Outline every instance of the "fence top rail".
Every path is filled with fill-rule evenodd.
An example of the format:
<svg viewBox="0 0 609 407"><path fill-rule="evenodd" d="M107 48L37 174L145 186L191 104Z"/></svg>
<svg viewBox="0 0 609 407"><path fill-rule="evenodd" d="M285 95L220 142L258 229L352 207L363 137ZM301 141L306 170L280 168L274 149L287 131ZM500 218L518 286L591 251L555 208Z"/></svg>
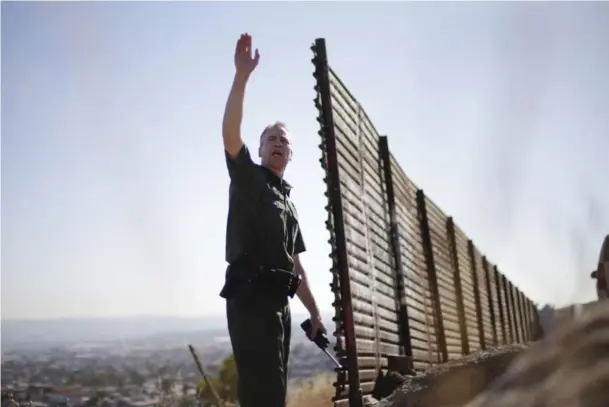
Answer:
<svg viewBox="0 0 609 407"><path fill-rule="evenodd" d="M425 198L425 203L428 208L428 212L431 212L433 215L438 216L443 220L446 221L449 216L442 209L439 205L435 203L433 199L431 199L428 195L423 192L423 194Z"/></svg>
<svg viewBox="0 0 609 407"><path fill-rule="evenodd" d="M348 96L355 102L363 116L370 125L377 136L380 135L371 119L369 117L366 111L363 106L359 101L347 87L334 70L331 66L328 66L330 77L329 79L332 80L332 79L336 80L341 87L342 87L346 94Z"/></svg>
<svg viewBox="0 0 609 407"><path fill-rule="evenodd" d="M518 285L514 282L505 274L501 272L499 267L498 266L494 266L497 270L501 276L505 276L509 286L517 292L523 295L528 299L529 297L520 289Z"/></svg>

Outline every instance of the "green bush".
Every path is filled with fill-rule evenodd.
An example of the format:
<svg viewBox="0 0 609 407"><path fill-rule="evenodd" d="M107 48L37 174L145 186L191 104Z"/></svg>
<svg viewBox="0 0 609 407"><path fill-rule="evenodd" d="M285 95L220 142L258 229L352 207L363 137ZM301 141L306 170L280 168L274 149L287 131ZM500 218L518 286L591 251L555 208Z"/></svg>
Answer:
<svg viewBox="0 0 609 407"><path fill-rule="evenodd" d="M237 370L233 355L231 354L222 361L220 368L216 377L209 378L216 393L223 402L235 403L237 400ZM213 394L207 383L203 379L199 386L199 395L207 406L214 406L219 407Z"/></svg>

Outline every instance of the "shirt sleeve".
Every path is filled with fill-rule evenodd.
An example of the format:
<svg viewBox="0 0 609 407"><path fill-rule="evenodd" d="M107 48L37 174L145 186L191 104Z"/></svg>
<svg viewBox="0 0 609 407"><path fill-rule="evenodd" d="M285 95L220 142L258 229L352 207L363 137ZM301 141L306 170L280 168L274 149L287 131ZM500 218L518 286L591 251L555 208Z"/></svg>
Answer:
<svg viewBox="0 0 609 407"><path fill-rule="evenodd" d="M225 149L225 158L230 179L237 185L241 184L250 183L255 171L255 164L252 160L248 147L244 144L243 145L235 158L231 157Z"/></svg>
<svg viewBox="0 0 609 407"><path fill-rule="evenodd" d="M299 226L298 229L295 240L294 245L294 254L296 255L306 251L306 247L304 241L300 228Z"/></svg>

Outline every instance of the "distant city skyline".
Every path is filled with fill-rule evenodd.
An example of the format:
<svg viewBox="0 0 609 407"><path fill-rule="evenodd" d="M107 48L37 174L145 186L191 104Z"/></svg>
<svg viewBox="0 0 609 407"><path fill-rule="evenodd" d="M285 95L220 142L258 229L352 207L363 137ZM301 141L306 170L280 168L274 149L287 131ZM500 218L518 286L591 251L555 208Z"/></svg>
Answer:
<svg viewBox="0 0 609 407"><path fill-rule="evenodd" d="M317 131L310 46L316 37L326 37L330 63L364 108L380 132L389 136L390 148L409 177L449 215L500 270L532 300L558 306L595 299L594 283L590 278L604 237L609 231L609 24L609 3L454 2L352 3L63 2L2 2L2 319L39 319L69 317L111 317L132 315L223 316L225 304L218 294L224 277L224 249L228 185L220 132L223 109L232 78L234 44L241 32L250 32L262 58L247 90L243 133L253 147L262 128L271 121L284 120L293 134L295 156L287 171L308 251L302 256L321 308L331 310L330 280L323 176ZM293 312L305 312L296 300Z"/></svg>

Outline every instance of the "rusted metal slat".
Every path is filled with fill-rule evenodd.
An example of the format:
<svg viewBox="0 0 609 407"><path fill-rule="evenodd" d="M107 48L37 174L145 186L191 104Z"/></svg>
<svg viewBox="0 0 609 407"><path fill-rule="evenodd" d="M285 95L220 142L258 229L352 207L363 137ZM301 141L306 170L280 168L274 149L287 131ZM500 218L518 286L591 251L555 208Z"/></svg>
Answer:
<svg viewBox="0 0 609 407"><path fill-rule="evenodd" d="M515 341L519 343L522 342L521 330L519 321L519 317L516 298L516 288L513 283L509 280L510 294L510 298L512 310L513 322L515 337Z"/></svg>
<svg viewBox="0 0 609 407"><path fill-rule="evenodd" d="M472 240L468 240L468 245L469 253L472 267L471 271L474 282L475 298L477 319L478 331L479 340L481 345L481 349L485 350L487 346L484 333L484 327L481 302L482 304L480 289L480 285L478 268L478 264L475 253L476 250Z"/></svg>
<svg viewBox="0 0 609 407"><path fill-rule="evenodd" d="M481 346L479 337L478 320L476 302L476 292L474 276L472 272L472 263L470 256L468 244L468 240L464 233L459 229L457 225L453 224L455 232L455 239L458 253L460 274L464 308L470 352L480 350Z"/></svg>
<svg viewBox="0 0 609 407"><path fill-rule="evenodd" d="M516 289L516 297L518 313L518 317L520 326L521 334L521 342L528 342L528 337L527 330L524 319L524 312L522 300L523 300L523 293L518 289Z"/></svg>
<svg viewBox="0 0 609 407"><path fill-rule="evenodd" d="M491 276L488 269L488 263L485 256L483 259L483 265L485 280L486 289L488 294L488 305L490 312L491 327L490 327L492 334L492 339L493 345L497 346L498 344L495 316L495 307L493 297L492 287L491 282Z"/></svg>
<svg viewBox="0 0 609 407"><path fill-rule="evenodd" d="M392 247L398 297L396 302L398 306L400 341L404 351L404 355L410 358L409 370L413 370L412 361L412 343L410 333L409 315L404 284L405 275L402 258L400 239L400 230L396 214L395 192L394 189L393 178L388 141L386 136L379 137L379 151L381 160L383 167L390 221L390 239Z"/></svg>
<svg viewBox="0 0 609 407"><path fill-rule="evenodd" d="M425 254L428 277L432 296L432 300L436 330L437 343L441 354L442 362L448 361L448 354L441 308L439 294L436 270L427 214L425 196L423 190L417 190L417 202L420 219L421 235Z"/></svg>
<svg viewBox="0 0 609 407"><path fill-rule="evenodd" d="M405 174L392 154L391 156L391 164L396 200L396 209L398 221L400 228L400 243L402 247L402 257L407 277L406 281L407 301L409 309L410 327L415 368L419 369L423 366L427 366L441 362L441 353L438 346L436 320L433 310L433 301L427 276L426 261L421 232L421 223L417 203L417 193L418 189ZM417 348L427 352L427 357L422 359L423 353L417 352Z"/></svg>
<svg viewBox="0 0 609 407"><path fill-rule="evenodd" d="M446 232L446 217L440 208L426 196L426 210L437 278L441 312L447 349L448 359L460 358L462 354L461 337L458 317L457 304L457 299L455 291L453 266L451 261L450 246Z"/></svg>
<svg viewBox="0 0 609 407"><path fill-rule="evenodd" d="M512 321L513 310L510 302L510 292L509 283L505 275L501 274L502 281L503 287L503 292L505 300L505 304L507 325L508 331L509 343L513 343L515 342L513 326ZM495 266L496 271L498 266Z"/></svg>
<svg viewBox="0 0 609 407"><path fill-rule="evenodd" d="M463 290L461 282L461 277L456 239L454 222L452 217L448 217L446 223L447 231L452 258L453 274L455 287L456 303L458 315L461 338L462 354L464 355L470 353L468 333L466 321L464 300L463 297Z"/></svg>
<svg viewBox="0 0 609 407"><path fill-rule="evenodd" d="M498 305L498 313L500 322L501 332L501 344L508 344L507 333L505 317L505 304L504 299L502 293L503 289L502 288L503 284L502 283L501 277L496 267L488 267L489 274L492 272L495 278L496 290Z"/></svg>

